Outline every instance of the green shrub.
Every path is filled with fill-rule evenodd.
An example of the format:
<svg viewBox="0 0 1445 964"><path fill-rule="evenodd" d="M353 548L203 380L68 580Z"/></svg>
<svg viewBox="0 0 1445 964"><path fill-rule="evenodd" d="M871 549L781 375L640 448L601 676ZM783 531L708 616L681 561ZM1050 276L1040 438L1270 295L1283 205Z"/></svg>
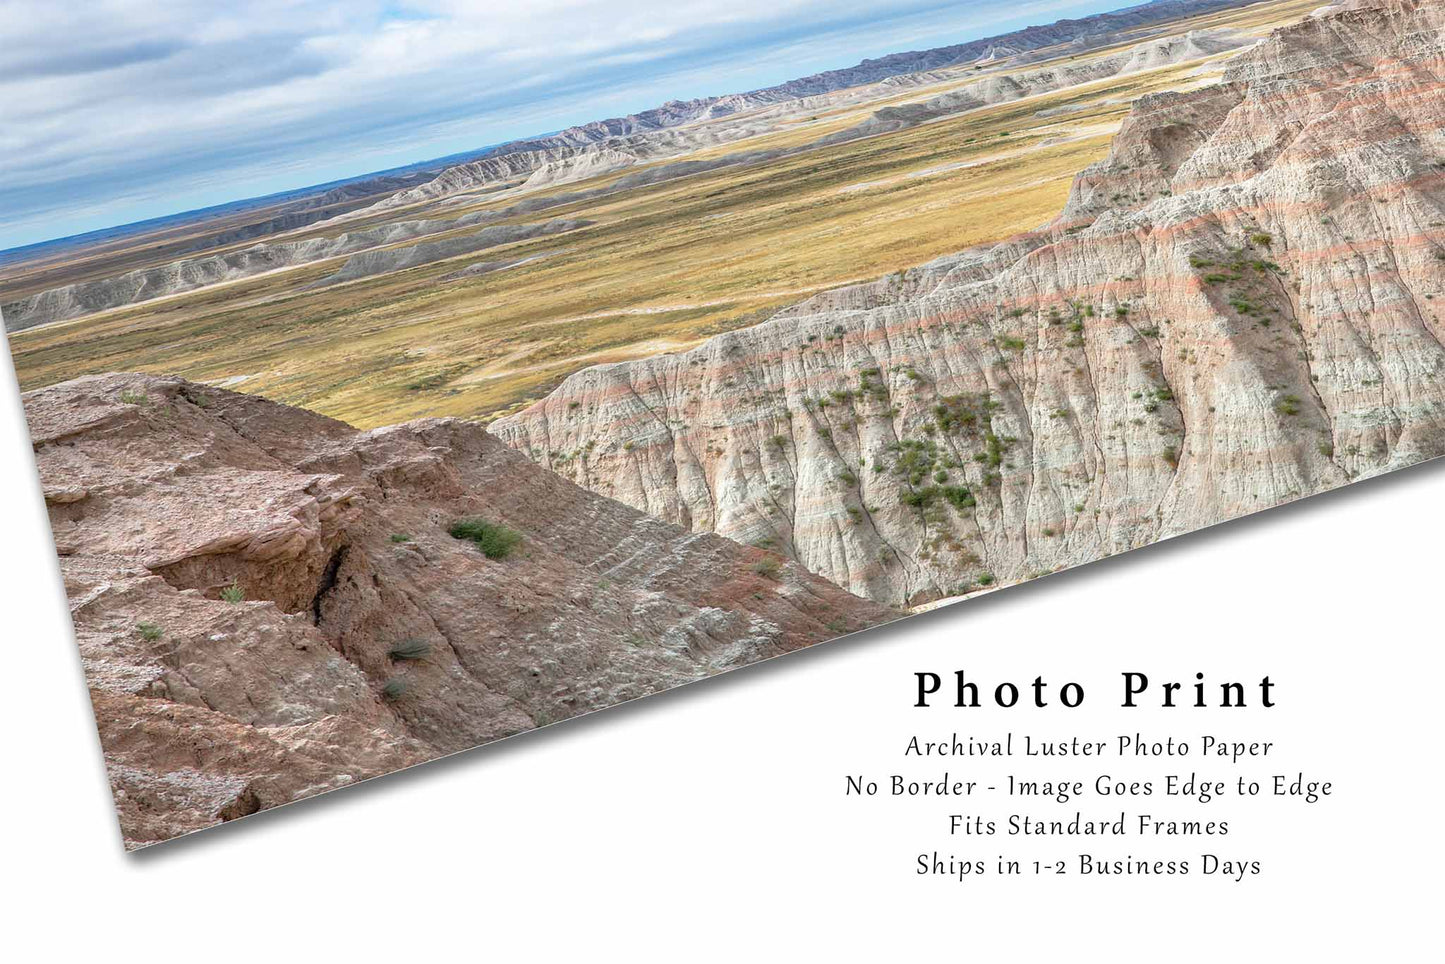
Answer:
<svg viewBox="0 0 1445 964"><path fill-rule="evenodd" d="M994 583L994 578L992 574L988 573L983 573L976 579L977 585L986 587Z"/></svg>
<svg viewBox="0 0 1445 964"><path fill-rule="evenodd" d="M1003 444L1000 438L990 431L985 433L985 442L987 447L986 456L986 461L988 465L995 467L999 466L1002 462Z"/></svg>
<svg viewBox="0 0 1445 964"><path fill-rule="evenodd" d="M448 531L453 538L472 541L488 559L499 560L507 557L523 539L522 535L514 530L477 517L459 520L452 525Z"/></svg>
<svg viewBox="0 0 1445 964"><path fill-rule="evenodd" d="M382 697L389 701L399 700L409 692L410 687L408 681L403 677L395 676L387 679L381 690Z"/></svg>
<svg viewBox="0 0 1445 964"><path fill-rule="evenodd" d="M976 500L968 487L960 485L952 485L950 486L943 486L940 490L944 497L953 505L960 510L976 506Z"/></svg>
<svg viewBox="0 0 1445 964"><path fill-rule="evenodd" d="M138 622L135 627L140 636L147 641L154 641L159 639L163 634L162 628L156 624L148 622Z"/></svg>
<svg viewBox="0 0 1445 964"><path fill-rule="evenodd" d="M391 542L397 544L406 543L411 541L411 537L409 534L395 533L389 536Z"/></svg>
<svg viewBox="0 0 1445 964"><path fill-rule="evenodd" d="M771 579L777 579L782 567L780 561L775 557L768 557L754 564L751 568L754 573L764 578Z"/></svg>
<svg viewBox="0 0 1445 964"><path fill-rule="evenodd" d="M937 493L937 489L931 488L914 490L901 490L899 494L899 503L915 508L921 508L929 504Z"/></svg>
<svg viewBox="0 0 1445 964"><path fill-rule="evenodd" d="M136 392L128 390L123 390L120 394L119 398L122 403L143 406L148 406L150 401L148 395L143 392Z"/></svg>
<svg viewBox="0 0 1445 964"><path fill-rule="evenodd" d="M229 586L223 587L220 591L220 598L227 603L239 603L245 600L245 592L234 579Z"/></svg>
<svg viewBox="0 0 1445 964"><path fill-rule="evenodd" d="M395 644L388 652L389 658L396 661L405 661L422 659L430 653L431 645L427 641L412 639L408 639Z"/></svg>
<svg viewBox="0 0 1445 964"><path fill-rule="evenodd" d="M1289 416L1293 416L1298 415L1301 409L1301 400L1298 396L1292 395L1286 395L1276 403L1276 410L1281 414Z"/></svg>

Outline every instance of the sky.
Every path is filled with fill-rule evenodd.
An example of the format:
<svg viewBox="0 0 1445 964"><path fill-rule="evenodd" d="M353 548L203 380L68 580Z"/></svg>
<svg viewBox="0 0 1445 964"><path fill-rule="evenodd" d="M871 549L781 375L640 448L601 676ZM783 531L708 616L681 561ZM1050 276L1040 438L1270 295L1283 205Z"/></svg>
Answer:
<svg viewBox="0 0 1445 964"><path fill-rule="evenodd" d="M645 109L666 101L746 91L893 52L948 45L1041 23L1129 6L1129 0L416 0L85 0L0 0L0 249L359 175Z"/></svg>

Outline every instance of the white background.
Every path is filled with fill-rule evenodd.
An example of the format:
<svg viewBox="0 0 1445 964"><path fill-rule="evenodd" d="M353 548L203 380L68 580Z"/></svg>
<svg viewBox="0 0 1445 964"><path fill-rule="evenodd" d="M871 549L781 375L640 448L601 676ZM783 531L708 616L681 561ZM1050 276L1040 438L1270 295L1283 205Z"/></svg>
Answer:
<svg viewBox="0 0 1445 964"><path fill-rule="evenodd" d="M1444 462L1435 463L633 704L127 856L123 854L13 381L0 380L0 488L9 525L0 581L8 654L3 706L6 946L18 961L83 951L111 960L489 959L758 957L955 959L981 954L1019 960L1421 959L1438 953L1441 782L1439 758ZM1053 737L1131 732L1276 740L1280 763L1250 768L1262 774L1302 769L1335 782L1337 796L1323 804L1216 805L1234 829L1224 842L1043 844L1045 850L1194 856L1204 850L1262 860L1264 873L1238 884L1216 878L987 878L963 882L914 874L916 854L933 849L970 856L1031 852L1011 841L947 837L952 802L845 798L844 773L966 774L970 761L903 762L907 736L999 735L1008 729ZM913 671L962 669L978 680L1083 682L1089 695L1081 709L912 709ZM1137 669L1157 679L1273 677L1278 707L1269 711L1117 709L1117 673ZM1008 764L1028 777L1091 776L1099 766ZM1149 813L1194 817L1188 806L1150 802ZM1191 758L1185 765L1230 776L1233 770ZM1170 768L1130 764L1146 777Z"/></svg>

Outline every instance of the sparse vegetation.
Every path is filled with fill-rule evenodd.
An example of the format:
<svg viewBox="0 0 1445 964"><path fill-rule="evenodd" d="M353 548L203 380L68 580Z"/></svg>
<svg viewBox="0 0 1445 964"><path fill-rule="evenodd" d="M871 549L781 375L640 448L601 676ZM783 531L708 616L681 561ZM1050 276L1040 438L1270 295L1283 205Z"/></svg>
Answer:
<svg viewBox="0 0 1445 964"><path fill-rule="evenodd" d="M242 589L234 579L231 584L221 589L219 594L222 601L233 604L242 602L245 598L245 592L243 588Z"/></svg>
<svg viewBox="0 0 1445 964"><path fill-rule="evenodd" d="M968 486L956 485L944 486L939 490L946 500L956 508L961 510L976 507L976 500Z"/></svg>
<svg viewBox="0 0 1445 964"><path fill-rule="evenodd" d="M479 517L474 517L455 521L448 531L453 538L472 541L487 559L500 560L509 556L516 546L523 541L523 535L505 526L499 525Z"/></svg>
<svg viewBox="0 0 1445 964"><path fill-rule="evenodd" d="M1277 401L1275 406L1276 411L1283 415L1290 416L1298 415L1301 410L1302 401L1298 396L1290 394L1284 396Z"/></svg>
<svg viewBox="0 0 1445 964"><path fill-rule="evenodd" d="M388 657L394 661L404 661L419 660L424 658L431 652L431 644L423 640L407 639L399 642L392 646L388 653Z"/></svg>
<svg viewBox="0 0 1445 964"><path fill-rule="evenodd" d="M138 622L135 627L136 631L145 641L155 641L161 638L163 634L163 630L159 625L149 622Z"/></svg>
<svg viewBox="0 0 1445 964"><path fill-rule="evenodd" d="M381 695L383 699L393 702L401 699L407 695L410 689L410 685L407 679L401 676L394 676L387 679L381 689Z"/></svg>
<svg viewBox="0 0 1445 964"><path fill-rule="evenodd" d="M756 562L751 568L752 572L766 579L775 580L779 577L782 567L781 561L776 556L770 556Z"/></svg>
<svg viewBox="0 0 1445 964"><path fill-rule="evenodd" d="M400 533L393 533L389 538L392 543L398 544L410 542L412 537L408 534Z"/></svg>

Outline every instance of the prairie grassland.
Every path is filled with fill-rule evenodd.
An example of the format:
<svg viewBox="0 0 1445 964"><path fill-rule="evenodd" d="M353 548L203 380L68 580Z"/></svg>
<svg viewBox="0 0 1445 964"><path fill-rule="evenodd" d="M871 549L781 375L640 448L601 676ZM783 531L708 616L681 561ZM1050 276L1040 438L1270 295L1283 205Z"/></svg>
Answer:
<svg viewBox="0 0 1445 964"><path fill-rule="evenodd" d="M583 218L595 222L588 228L313 291L305 286L336 271L340 261L320 263L11 335L11 348L24 390L93 372L128 370L179 374L296 404L366 428L434 414L489 419L535 399L582 366L688 348L717 332L749 325L817 290L884 275L973 245L1034 228L1056 215L1077 172L1103 155L1131 100L1147 92L1195 86L1213 79L1196 63L1095 83L753 166L728 168L579 202L520 219ZM865 118L875 103L730 145L727 152L802 143ZM537 258L491 274L443 282L442 278L473 262ZM610 184L619 174L540 192L554 194ZM511 197L500 197L442 214L507 206ZM1269 7L1282 21L1299 3ZM438 216L435 211L410 210L389 217Z"/></svg>

